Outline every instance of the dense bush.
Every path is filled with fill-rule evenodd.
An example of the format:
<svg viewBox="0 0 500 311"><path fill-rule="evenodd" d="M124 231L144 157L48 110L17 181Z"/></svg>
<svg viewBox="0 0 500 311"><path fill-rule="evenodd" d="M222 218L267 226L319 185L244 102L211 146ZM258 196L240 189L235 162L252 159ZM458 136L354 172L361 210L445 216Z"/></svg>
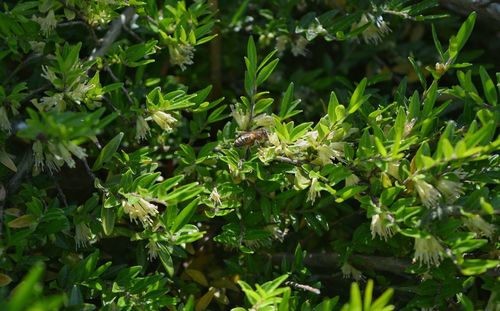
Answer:
<svg viewBox="0 0 500 311"><path fill-rule="evenodd" d="M499 43L488 24L476 23L476 12L462 18L430 1L283 1L111 1L40 0L36 1L4 1L0 17L0 179L0 309L11 310L248 310L354 310L431 309L500 310L498 211L500 204L500 122L498 56Z"/></svg>

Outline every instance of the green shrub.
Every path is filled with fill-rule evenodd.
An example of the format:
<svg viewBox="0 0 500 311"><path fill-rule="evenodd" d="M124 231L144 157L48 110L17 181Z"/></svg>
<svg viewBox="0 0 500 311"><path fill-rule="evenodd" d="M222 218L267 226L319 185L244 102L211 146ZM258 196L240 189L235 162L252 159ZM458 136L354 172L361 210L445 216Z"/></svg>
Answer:
<svg viewBox="0 0 500 311"><path fill-rule="evenodd" d="M477 14L473 12L460 24L434 1L219 1L72 1L41 0L37 1L5 1L0 16L0 163L0 229L0 306L7 310L225 310L350 310L435 309L496 310L500 304L498 274L498 221L500 166L499 104L500 74L491 77L494 52L468 48L467 41L495 50L489 35L473 32ZM356 282L369 279L363 297Z"/></svg>

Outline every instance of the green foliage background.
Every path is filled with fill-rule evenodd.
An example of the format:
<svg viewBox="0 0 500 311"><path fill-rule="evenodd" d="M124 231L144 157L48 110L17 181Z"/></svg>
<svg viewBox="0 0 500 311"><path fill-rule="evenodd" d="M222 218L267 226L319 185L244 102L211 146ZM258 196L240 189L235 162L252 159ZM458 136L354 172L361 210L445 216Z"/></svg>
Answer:
<svg viewBox="0 0 500 311"><path fill-rule="evenodd" d="M0 2L0 222L0 310L393 310L435 309L496 310L500 308L498 216L500 205L499 72L495 29L472 13L461 17L431 1L344 1L340 0L308 1L110 1L42 0Z"/></svg>

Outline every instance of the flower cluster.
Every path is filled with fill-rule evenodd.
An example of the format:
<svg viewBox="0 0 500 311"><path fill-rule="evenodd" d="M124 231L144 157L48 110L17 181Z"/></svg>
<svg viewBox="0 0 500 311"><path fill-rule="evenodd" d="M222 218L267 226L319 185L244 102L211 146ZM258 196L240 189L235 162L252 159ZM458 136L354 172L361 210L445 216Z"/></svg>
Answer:
<svg viewBox="0 0 500 311"><path fill-rule="evenodd" d="M34 154L35 163L34 164L34 172L37 174L44 170L44 166L48 168L50 172L58 171L65 163L71 168L75 168L75 162L71 155L73 155L80 159L84 159L87 155L84 149L78 146L74 143L70 141L65 141L56 143L50 142L44 144L39 140L34 142L32 147Z"/></svg>
<svg viewBox="0 0 500 311"><path fill-rule="evenodd" d="M415 243L414 247L415 251L414 257L414 261L418 261L420 264L425 263L428 267L433 265L438 267L443 258L444 249L435 237L430 236L426 238L415 238Z"/></svg>
<svg viewBox="0 0 500 311"><path fill-rule="evenodd" d="M122 201L122 205L125 213L129 215L131 221L135 223L139 221L145 226L153 224L153 218L158 214L158 210L157 206L140 197L133 195L126 195L127 199Z"/></svg>

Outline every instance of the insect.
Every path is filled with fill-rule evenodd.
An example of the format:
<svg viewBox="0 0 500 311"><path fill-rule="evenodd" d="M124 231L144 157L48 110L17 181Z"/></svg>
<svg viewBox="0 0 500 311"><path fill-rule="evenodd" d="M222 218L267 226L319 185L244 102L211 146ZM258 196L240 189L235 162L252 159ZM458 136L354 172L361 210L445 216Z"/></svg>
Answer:
<svg viewBox="0 0 500 311"><path fill-rule="evenodd" d="M267 130L263 128L261 128L256 130L247 132L243 132L240 136L235 139L234 144L235 147L251 146L252 145L256 142L261 142L266 139L267 139L268 135Z"/></svg>

